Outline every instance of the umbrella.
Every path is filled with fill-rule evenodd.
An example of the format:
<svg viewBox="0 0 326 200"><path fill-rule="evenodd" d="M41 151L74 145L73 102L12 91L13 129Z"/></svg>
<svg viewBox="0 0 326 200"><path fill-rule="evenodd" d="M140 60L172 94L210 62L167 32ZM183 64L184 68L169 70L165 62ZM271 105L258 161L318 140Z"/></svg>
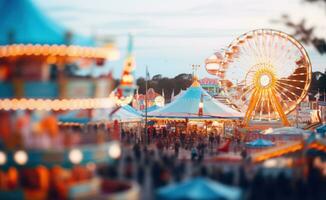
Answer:
<svg viewBox="0 0 326 200"><path fill-rule="evenodd" d="M268 140L260 139L258 139L247 143L247 146L254 147L267 147L274 146L274 143Z"/></svg>
<svg viewBox="0 0 326 200"><path fill-rule="evenodd" d="M263 131L262 134L304 134L305 132L305 130L299 128L291 127L283 127L281 128L276 128L274 129L270 128Z"/></svg>
<svg viewBox="0 0 326 200"><path fill-rule="evenodd" d="M316 128L317 133L322 133L320 134L326 133L326 124L322 125Z"/></svg>
<svg viewBox="0 0 326 200"><path fill-rule="evenodd" d="M165 199L169 200L176 199L183 199L194 200L201 199L199 200L212 199L229 199L231 200L240 199L241 195L241 191L239 188L227 186L222 184L203 177L199 177L197 178L191 179L178 184L174 184L163 187L158 189L156 193L157 199Z"/></svg>

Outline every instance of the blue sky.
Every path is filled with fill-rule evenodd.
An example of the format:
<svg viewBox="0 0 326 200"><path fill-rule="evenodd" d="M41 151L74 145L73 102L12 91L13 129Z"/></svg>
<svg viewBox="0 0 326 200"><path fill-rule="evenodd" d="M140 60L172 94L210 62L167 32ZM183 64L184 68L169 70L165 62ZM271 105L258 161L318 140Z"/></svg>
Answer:
<svg viewBox="0 0 326 200"><path fill-rule="evenodd" d="M326 14L323 7L304 3L300 0L172 0L91 0L32 0L51 17L76 32L86 35L96 35L102 37L113 37L121 52L121 59L108 64L103 70L113 69L115 76L120 76L123 58L126 53L127 35L131 32L134 36L134 53L136 57L137 67L136 76L144 76L147 64L151 75L160 74L165 76L172 77L180 73L191 73L191 64L203 64L205 59L215 51L225 47L237 36L253 29L264 28L273 28L287 32L291 32L288 28L280 24L271 23L272 19L279 19L281 15L285 13L289 14L294 21L299 21L305 16L308 25L317 25L316 34L320 36L326 36ZM313 65L313 71L319 70L324 71L326 64L326 56L320 56L312 47L306 46ZM200 76L208 76L203 66L199 71Z"/></svg>

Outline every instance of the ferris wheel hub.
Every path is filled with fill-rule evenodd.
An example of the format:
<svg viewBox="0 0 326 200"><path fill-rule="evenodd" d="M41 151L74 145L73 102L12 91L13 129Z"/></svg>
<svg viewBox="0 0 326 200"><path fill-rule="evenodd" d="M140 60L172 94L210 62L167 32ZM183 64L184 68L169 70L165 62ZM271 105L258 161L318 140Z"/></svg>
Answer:
<svg viewBox="0 0 326 200"><path fill-rule="evenodd" d="M266 74L264 74L260 76L260 85L263 87L265 87L269 85L271 81L270 76Z"/></svg>

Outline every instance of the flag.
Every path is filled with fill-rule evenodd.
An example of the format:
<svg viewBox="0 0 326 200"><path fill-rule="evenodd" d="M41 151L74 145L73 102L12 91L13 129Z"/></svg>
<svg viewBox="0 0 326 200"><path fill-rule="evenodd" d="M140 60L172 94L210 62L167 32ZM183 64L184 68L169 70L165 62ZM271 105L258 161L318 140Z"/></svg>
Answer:
<svg viewBox="0 0 326 200"><path fill-rule="evenodd" d="M150 76L147 65L146 67L146 80L150 80Z"/></svg>
<svg viewBox="0 0 326 200"><path fill-rule="evenodd" d="M314 96L316 99L316 101L319 101L320 94L318 90L318 93Z"/></svg>
<svg viewBox="0 0 326 200"><path fill-rule="evenodd" d="M171 102L174 98L174 88L171 95Z"/></svg>

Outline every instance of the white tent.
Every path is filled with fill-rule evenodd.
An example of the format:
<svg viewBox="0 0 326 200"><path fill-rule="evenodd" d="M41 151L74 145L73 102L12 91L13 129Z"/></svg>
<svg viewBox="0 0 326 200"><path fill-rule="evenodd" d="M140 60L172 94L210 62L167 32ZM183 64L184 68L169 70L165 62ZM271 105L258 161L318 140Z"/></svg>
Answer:
<svg viewBox="0 0 326 200"><path fill-rule="evenodd" d="M136 112L132 112L131 113L130 108L122 107L115 111L114 113L114 109L98 109L94 111L94 116L92 120L93 122L96 121L103 121L112 120L112 121L116 120L120 122L139 122L143 119L142 118L141 114L137 114ZM112 112L112 116L111 114Z"/></svg>

